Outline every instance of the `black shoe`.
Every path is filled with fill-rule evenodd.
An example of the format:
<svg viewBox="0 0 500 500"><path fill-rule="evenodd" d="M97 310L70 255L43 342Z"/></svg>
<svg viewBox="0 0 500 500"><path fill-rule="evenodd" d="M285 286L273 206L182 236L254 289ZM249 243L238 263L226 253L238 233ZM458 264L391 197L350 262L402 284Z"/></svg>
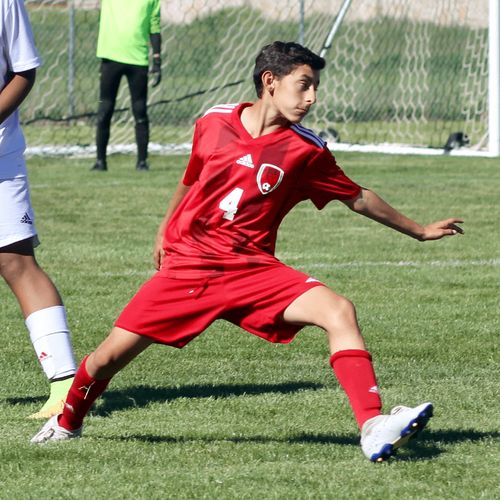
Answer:
<svg viewBox="0 0 500 500"><path fill-rule="evenodd" d="M149 169L149 164L144 160L140 161L138 161L136 165L136 170L141 171L148 171Z"/></svg>
<svg viewBox="0 0 500 500"><path fill-rule="evenodd" d="M97 160L96 162L91 169L93 171L107 171L107 165L105 160Z"/></svg>

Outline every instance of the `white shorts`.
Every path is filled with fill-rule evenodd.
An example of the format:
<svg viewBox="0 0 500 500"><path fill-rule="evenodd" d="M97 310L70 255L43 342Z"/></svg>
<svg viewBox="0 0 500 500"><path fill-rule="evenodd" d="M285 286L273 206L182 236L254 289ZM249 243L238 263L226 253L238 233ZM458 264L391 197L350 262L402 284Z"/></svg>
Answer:
<svg viewBox="0 0 500 500"><path fill-rule="evenodd" d="M35 247L38 241L36 237L37 233L34 218L34 213L31 204L28 181L27 176L22 176L11 179L0 179L0 248L27 239L35 236L34 245Z"/></svg>

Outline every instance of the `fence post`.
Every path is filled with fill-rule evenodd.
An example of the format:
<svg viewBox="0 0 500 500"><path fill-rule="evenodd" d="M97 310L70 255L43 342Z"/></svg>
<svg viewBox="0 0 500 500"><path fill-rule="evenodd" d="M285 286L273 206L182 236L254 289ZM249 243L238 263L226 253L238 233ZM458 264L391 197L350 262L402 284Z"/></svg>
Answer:
<svg viewBox="0 0 500 500"><path fill-rule="evenodd" d="M500 8L497 0L490 0L489 4L489 101L488 105L489 111L489 151L491 155L496 157L500 156Z"/></svg>
<svg viewBox="0 0 500 500"><path fill-rule="evenodd" d="M304 46L305 30L305 0L299 0L299 43Z"/></svg>
<svg viewBox="0 0 500 500"><path fill-rule="evenodd" d="M342 5L340 9L328 35L325 41L322 49L320 53L320 57L325 57L326 53L331 46L334 38L350 6L352 0L344 0Z"/></svg>
<svg viewBox="0 0 500 500"><path fill-rule="evenodd" d="M75 11L74 0L69 0L68 5L69 13L68 17L69 21L68 32L68 110L69 118L75 114L74 91L75 69L74 52L75 54Z"/></svg>

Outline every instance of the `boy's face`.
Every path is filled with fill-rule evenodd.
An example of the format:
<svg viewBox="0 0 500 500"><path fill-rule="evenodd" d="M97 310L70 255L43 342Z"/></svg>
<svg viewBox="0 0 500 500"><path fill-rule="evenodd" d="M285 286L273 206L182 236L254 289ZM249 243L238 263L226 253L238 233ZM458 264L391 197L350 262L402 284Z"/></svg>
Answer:
<svg viewBox="0 0 500 500"><path fill-rule="evenodd" d="M279 78L273 76L272 84L270 88L270 92L273 102L276 107L278 112L288 121L292 123L299 123L306 115L311 107L316 101L316 94L319 83L319 70L314 70L308 65L302 65L296 67L291 73L283 77Z"/></svg>

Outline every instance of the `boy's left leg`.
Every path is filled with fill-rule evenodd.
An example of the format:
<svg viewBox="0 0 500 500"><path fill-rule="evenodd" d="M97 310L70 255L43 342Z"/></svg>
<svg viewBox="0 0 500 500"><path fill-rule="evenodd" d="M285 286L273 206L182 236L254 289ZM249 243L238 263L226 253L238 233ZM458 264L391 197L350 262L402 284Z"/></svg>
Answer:
<svg viewBox="0 0 500 500"><path fill-rule="evenodd" d="M367 420L380 414L382 405L379 394L371 357L366 348L358 324L354 306L349 300L337 294L326 287L315 287L298 297L284 312L285 321L301 324L313 324L324 329L327 335L331 355L330 363L341 385L347 394L360 430Z"/></svg>
<svg viewBox="0 0 500 500"><path fill-rule="evenodd" d="M149 138L149 121L147 112L148 76L148 68L140 66L130 65L127 71L127 75L131 99L132 110L135 122L135 131L137 147L137 157L136 170L149 170L149 166L147 162Z"/></svg>
<svg viewBox="0 0 500 500"><path fill-rule="evenodd" d="M399 407L394 408L390 415L381 415L382 405L370 354L366 350L358 324L354 305L348 300L325 287L315 287L303 294L290 304L284 313L285 321L296 324L311 324L321 327L326 331L331 352L330 363L340 383L348 397L361 432L361 443L364 454L372 461L383 461L393 455L396 449L404 444L425 426L432 414L432 404L425 403L415 408Z"/></svg>

